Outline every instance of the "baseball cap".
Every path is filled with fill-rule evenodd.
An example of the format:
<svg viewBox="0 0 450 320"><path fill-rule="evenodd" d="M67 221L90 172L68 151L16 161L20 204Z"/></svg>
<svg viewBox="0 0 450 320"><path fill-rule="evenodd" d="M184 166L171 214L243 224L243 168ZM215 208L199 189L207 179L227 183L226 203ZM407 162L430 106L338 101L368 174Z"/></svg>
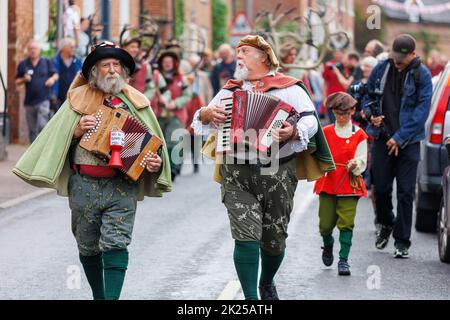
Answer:
<svg viewBox="0 0 450 320"><path fill-rule="evenodd" d="M404 60L408 54L410 54L415 51L416 46L416 42L414 38L410 35L408 34L402 34L398 36L397 36L394 41L392 46L392 50L389 56L391 58L395 60L400 62Z"/></svg>

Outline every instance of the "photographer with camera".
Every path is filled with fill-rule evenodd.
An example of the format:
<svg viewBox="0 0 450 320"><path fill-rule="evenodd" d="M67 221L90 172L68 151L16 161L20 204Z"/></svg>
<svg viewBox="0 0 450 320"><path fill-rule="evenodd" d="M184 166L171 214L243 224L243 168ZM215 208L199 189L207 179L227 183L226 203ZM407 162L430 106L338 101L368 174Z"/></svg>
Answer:
<svg viewBox="0 0 450 320"><path fill-rule="evenodd" d="M347 91L357 102L356 111L352 119L355 123L365 131L368 124L363 111L361 107L361 104L365 95L367 94L367 85L368 79L374 67L377 65L378 61L375 57L366 57L361 61L362 78L358 80L353 80L349 87Z"/></svg>
<svg viewBox="0 0 450 320"><path fill-rule="evenodd" d="M376 65L369 78L367 85L368 94L364 98L362 104L366 117L370 122L366 132L376 138L372 148L372 168L376 208L377 221L382 225L376 239L375 246L380 250L386 248L392 231L395 241L395 247L394 258L407 258L409 253L412 219L412 214L417 168L420 157L420 141L425 138L425 122L428 116L431 102L432 90L431 74L420 60L415 51L416 45L415 39L411 35L403 34L395 38L389 58ZM394 177L396 179L397 193L397 217L393 214L392 194Z"/></svg>
<svg viewBox="0 0 450 320"><path fill-rule="evenodd" d="M344 55L343 50L333 50L333 59L326 63L323 73L324 84L323 87L323 97L327 97L336 92L346 92L348 87L353 80L361 78L358 66L359 62L359 56L356 54ZM330 124L335 122L335 118L333 114L329 109L327 112Z"/></svg>
<svg viewBox="0 0 450 320"><path fill-rule="evenodd" d="M345 55L343 62L344 68L344 72L336 66L331 67L340 83L345 89L347 91L352 82L358 80L362 79L362 70L359 65L360 63L360 58L359 54L355 52L352 52ZM347 70L348 70L348 73L343 73Z"/></svg>

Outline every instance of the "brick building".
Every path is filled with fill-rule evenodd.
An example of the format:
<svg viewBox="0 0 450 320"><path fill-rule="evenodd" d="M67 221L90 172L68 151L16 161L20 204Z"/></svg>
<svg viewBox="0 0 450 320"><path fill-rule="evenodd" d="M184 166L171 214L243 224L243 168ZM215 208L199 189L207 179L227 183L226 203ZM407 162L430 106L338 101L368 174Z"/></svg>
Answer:
<svg viewBox="0 0 450 320"><path fill-rule="evenodd" d="M286 17L283 21L287 22L291 19L297 16L303 16L307 8L317 9L318 3L321 1L315 0L286 0L282 1L264 0L228 0L231 16L233 16L238 12L244 11L247 15L250 21L254 21L257 14L265 9L272 13L278 4L278 3L282 4L278 12L279 13L295 8L295 11ZM350 47L353 47L354 31L354 0L329 0L326 8L334 13L333 19L330 24L331 30L343 30L349 35L350 41Z"/></svg>
<svg viewBox="0 0 450 320"><path fill-rule="evenodd" d="M26 45L33 38L48 46L48 32L52 22L50 16L52 5L57 6L60 1L67 2L67 0L35 0L30 1L10 0L0 0L0 69L7 79L9 108L8 117L10 126L9 135L10 143L27 143L27 129L23 104L24 95L23 88L15 88L15 72L20 61L26 57ZM82 18L96 13L100 23L105 26L104 37L117 41L123 25L127 23L134 25L139 24L140 13L149 12L160 24L163 42L173 36L174 0L75 0L75 4L80 8ZM195 0L191 1L184 1L184 17L185 25L191 34L201 35L206 39L207 47L211 47L211 0ZM0 113L3 112L2 95L0 91ZM196 50L195 46L192 50Z"/></svg>
<svg viewBox="0 0 450 320"><path fill-rule="evenodd" d="M409 33L415 36L417 41L417 50L419 55L424 56L425 43L421 37L425 35L436 41L434 48L438 50L442 53L450 57L450 5L449 1L443 0L421 0L419 10L415 11L408 5L412 1L398 0L362 0L357 2L362 8L366 8L370 5L377 5L380 9L385 18L382 28L384 35L383 42L390 46L397 35L404 33Z"/></svg>
<svg viewBox="0 0 450 320"><path fill-rule="evenodd" d="M26 55L26 46L30 39L35 39L43 43L47 42L49 28L52 23L50 16L52 6L57 6L59 2L68 0L33 0L29 1L11 0L1 0L0 15L0 42L0 69L2 73L7 74L9 110L8 115L10 125L9 136L11 143L27 143L27 129L23 104L24 93L23 88L15 88L15 74L18 64ZM126 22L135 25L139 22L140 13L149 12L160 24L163 41L171 38L174 33L174 22L176 0L75 0L75 4L79 7L83 18L95 13L105 27L104 37L117 41L122 27ZM206 41L206 47L211 47L212 24L212 0L191 0L183 2L184 8L184 21L185 33L192 35L204 37ZM258 12L263 9L273 10L276 3L269 0L224 0L228 8L228 22L238 11L245 11L252 21ZM337 13L333 23L335 29L344 29L353 39L353 0L331 0L330 5ZM307 6L315 6L318 0L287 0L282 2L284 8L297 7L298 15L302 14ZM196 51L195 41L191 41L189 50ZM7 33L6 41L3 34Z"/></svg>

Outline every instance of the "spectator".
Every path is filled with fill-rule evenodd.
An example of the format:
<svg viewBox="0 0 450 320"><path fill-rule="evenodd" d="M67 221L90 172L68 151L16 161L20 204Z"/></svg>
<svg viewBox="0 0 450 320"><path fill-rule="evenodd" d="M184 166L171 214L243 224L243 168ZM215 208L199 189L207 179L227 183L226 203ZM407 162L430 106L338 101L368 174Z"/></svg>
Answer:
<svg viewBox="0 0 450 320"><path fill-rule="evenodd" d="M356 80L360 80L362 77L362 71L359 65L360 57L358 53L354 52L355 53L350 53L345 56L344 61L344 71L348 69L350 76L348 74L344 74L334 65L333 70L337 78L341 85L347 90L352 82Z"/></svg>
<svg viewBox="0 0 450 320"><path fill-rule="evenodd" d="M373 39L368 42L364 50L364 57L371 56L375 58L380 54L385 51L384 49L384 45L378 40L377 39Z"/></svg>
<svg viewBox="0 0 450 320"><path fill-rule="evenodd" d="M216 95L229 79L232 79L236 68L236 61L234 57L234 51L230 44L222 44L218 50L218 54L221 60L222 61L215 65L211 74L211 81L214 91L214 95Z"/></svg>
<svg viewBox="0 0 450 320"><path fill-rule="evenodd" d="M415 51L416 45L415 39L411 35L404 34L399 36L394 40L389 59L378 63L370 75L368 82L368 93L362 102L366 117L371 123L368 127L367 132L376 138L372 149L372 168L376 207L377 222L381 224L381 230L377 235L375 245L380 250L385 248L392 232L395 240L395 247L394 258L406 258L409 254L410 241L412 222L412 214L417 168L420 157L420 141L425 138L425 122L428 116L431 102L432 90L432 85L430 72L421 62ZM394 178L396 180L397 194L397 216L393 214L392 194Z"/></svg>
<svg viewBox="0 0 450 320"><path fill-rule="evenodd" d="M89 52L89 47L90 39L88 33L87 33L90 27L90 20L86 18L81 18L80 23L79 41L77 49L77 53L79 58L83 61Z"/></svg>
<svg viewBox="0 0 450 320"><path fill-rule="evenodd" d="M444 66L441 62L440 55L438 51L436 50L431 50L428 56L427 62L427 66L430 72L432 77L436 76L437 75L443 71L444 67Z"/></svg>
<svg viewBox="0 0 450 320"><path fill-rule="evenodd" d="M76 5L74 0L69 0L69 5L65 11L64 16L64 36L75 40L75 46L78 47L79 43L79 36L78 36L80 29L81 12L80 8Z"/></svg>
<svg viewBox="0 0 450 320"><path fill-rule="evenodd" d="M343 63L344 59L344 54L342 50L333 50L333 58L325 64L324 70L322 75L324 80L323 90L323 95L324 99L323 103L326 103L326 97L334 93L339 92L345 92L346 89L339 81L334 70L337 69L346 77L350 77L351 73L349 69L345 67ZM325 110L327 111L328 119L330 123L335 123L335 118L333 114L330 110Z"/></svg>
<svg viewBox="0 0 450 320"><path fill-rule="evenodd" d="M59 109L62 103L66 100L66 96L69 88L73 80L78 73L81 69L82 65L81 61L74 56L75 50L75 43L73 39L69 38L66 38L61 41L59 46L60 50L54 58L53 63L59 75L59 80L55 83L54 90L55 95L57 99L57 103L52 103L52 108L51 113L56 113Z"/></svg>
<svg viewBox="0 0 450 320"><path fill-rule="evenodd" d="M18 65L16 77L16 85L19 86L25 84L25 99L24 103L26 112L26 118L29 131L29 140L31 144L47 123L49 118L50 102L52 86L58 79L58 75L53 63L49 60L40 56L41 48L39 44L35 41L31 41L27 47L29 57L25 59Z"/></svg>

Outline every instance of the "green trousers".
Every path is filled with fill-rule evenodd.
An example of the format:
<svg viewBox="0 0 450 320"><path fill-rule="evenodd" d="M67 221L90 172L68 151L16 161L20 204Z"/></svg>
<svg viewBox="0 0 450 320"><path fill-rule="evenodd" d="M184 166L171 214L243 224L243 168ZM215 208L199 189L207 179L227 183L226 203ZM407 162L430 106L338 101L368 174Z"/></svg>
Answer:
<svg viewBox="0 0 450 320"><path fill-rule="evenodd" d="M332 235L334 227L337 227L340 232L339 236L339 240L341 248L339 254L340 259L347 260L349 255L350 250L352 243L352 238L357 205L359 197L350 196L346 197L326 194L322 192L319 196L319 229L325 246L333 246L334 240Z"/></svg>
<svg viewBox="0 0 450 320"><path fill-rule="evenodd" d="M291 161L281 164L276 172L269 175L262 174L260 168L255 165L231 164L224 164L219 168L224 180L221 187L222 195L222 201L227 209L230 222L232 237L236 240L245 242L252 241L257 241L261 243L261 248L266 251L269 255L276 256L280 255L286 247L287 230L291 212L293 208L293 200L298 181L295 173L296 165L295 158Z"/></svg>

